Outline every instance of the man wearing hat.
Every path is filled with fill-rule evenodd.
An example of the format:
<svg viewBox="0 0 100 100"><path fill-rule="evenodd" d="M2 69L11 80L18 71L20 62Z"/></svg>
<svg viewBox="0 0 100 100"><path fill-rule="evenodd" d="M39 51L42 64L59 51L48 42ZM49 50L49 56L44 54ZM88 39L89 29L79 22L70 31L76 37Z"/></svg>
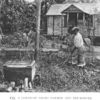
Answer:
<svg viewBox="0 0 100 100"><path fill-rule="evenodd" d="M82 67L86 65L84 52L85 50L84 41L80 32L79 33L79 28L77 27L73 27L72 30L71 34L75 35L74 36L73 40L74 48L75 55L73 55L72 60L72 64L78 64L78 66ZM75 51L76 51L76 52L75 53Z"/></svg>

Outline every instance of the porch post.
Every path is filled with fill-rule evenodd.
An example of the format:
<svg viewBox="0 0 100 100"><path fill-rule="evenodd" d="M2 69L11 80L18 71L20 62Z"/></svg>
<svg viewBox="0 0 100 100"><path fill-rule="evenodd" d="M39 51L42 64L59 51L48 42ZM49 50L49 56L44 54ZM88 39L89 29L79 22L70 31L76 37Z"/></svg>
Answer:
<svg viewBox="0 0 100 100"><path fill-rule="evenodd" d="M85 13L83 13L83 24L85 27Z"/></svg>
<svg viewBox="0 0 100 100"><path fill-rule="evenodd" d="M53 17L53 37L54 35L54 15Z"/></svg>
<svg viewBox="0 0 100 100"><path fill-rule="evenodd" d="M69 13L67 13L67 27L69 23L69 21L68 23L69 19Z"/></svg>
<svg viewBox="0 0 100 100"><path fill-rule="evenodd" d="M77 13L77 27L78 25L78 21L79 13Z"/></svg>
<svg viewBox="0 0 100 100"><path fill-rule="evenodd" d="M95 27L95 15L91 16L94 18L92 18L93 22L93 30Z"/></svg>
<svg viewBox="0 0 100 100"><path fill-rule="evenodd" d="M63 35L63 15L61 15L61 35Z"/></svg>
<svg viewBox="0 0 100 100"><path fill-rule="evenodd" d="M94 18L92 18L93 22L93 39L94 41L95 33L95 15L91 16Z"/></svg>

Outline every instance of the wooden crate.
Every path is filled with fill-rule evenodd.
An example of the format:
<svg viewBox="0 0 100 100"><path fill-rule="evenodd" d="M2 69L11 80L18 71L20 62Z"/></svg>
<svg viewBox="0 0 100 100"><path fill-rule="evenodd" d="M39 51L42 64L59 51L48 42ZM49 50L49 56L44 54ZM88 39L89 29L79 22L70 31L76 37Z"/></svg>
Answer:
<svg viewBox="0 0 100 100"><path fill-rule="evenodd" d="M23 62L25 63L19 62L21 63L17 62L19 63L15 62L17 63L13 62L6 62L8 63L4 64L3 68L4 76L5 80L9 82L14 81L18 84L20 83L20 80L23 80L27 77L29 80L30 82L32 78L33 67L35 67L33 62L33 64L31 63Z"/></svg>

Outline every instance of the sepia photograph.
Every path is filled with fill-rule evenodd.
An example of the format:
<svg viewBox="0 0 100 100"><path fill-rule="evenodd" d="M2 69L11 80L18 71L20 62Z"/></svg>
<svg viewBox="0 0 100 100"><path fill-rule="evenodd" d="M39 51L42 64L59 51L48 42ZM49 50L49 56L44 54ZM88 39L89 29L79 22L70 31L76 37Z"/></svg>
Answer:
<svg viewBox="0 0 100 100"><path fill-rule="evenodd" d="M92 92L99 93L100 91L100 0L0 0L0 93L19 93L23 92L32 93L58 93L56 92L65 93L69 93L73 92L76 93L83 92L88 93ZM91 99L80 99L83 100L93 100ZM75 100L81 100L79 99L72 99ZM68 100L73 100L71 99L65 99ZM15 100L14 98L10 100Z"/></svg>

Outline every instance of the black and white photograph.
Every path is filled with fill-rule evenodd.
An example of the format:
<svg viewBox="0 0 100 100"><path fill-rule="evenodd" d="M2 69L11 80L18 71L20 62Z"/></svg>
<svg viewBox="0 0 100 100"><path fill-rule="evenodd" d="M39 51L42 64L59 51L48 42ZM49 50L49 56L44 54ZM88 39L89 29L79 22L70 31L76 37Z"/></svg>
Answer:
<svg viewBox="0 0 100 100"><path fill-rule="evenodd" d="M76 93L83 92L88 93L92 92L99 93L100 91L100 0L0 0L0 93L20 93L24 92L25 93L55 93L59 92L69 93L73 92ZM91 99L83 99L86 100L93 100ZM14 98L10 100L15 100ZM79 100L81 99L76 99Z"/></svg>

